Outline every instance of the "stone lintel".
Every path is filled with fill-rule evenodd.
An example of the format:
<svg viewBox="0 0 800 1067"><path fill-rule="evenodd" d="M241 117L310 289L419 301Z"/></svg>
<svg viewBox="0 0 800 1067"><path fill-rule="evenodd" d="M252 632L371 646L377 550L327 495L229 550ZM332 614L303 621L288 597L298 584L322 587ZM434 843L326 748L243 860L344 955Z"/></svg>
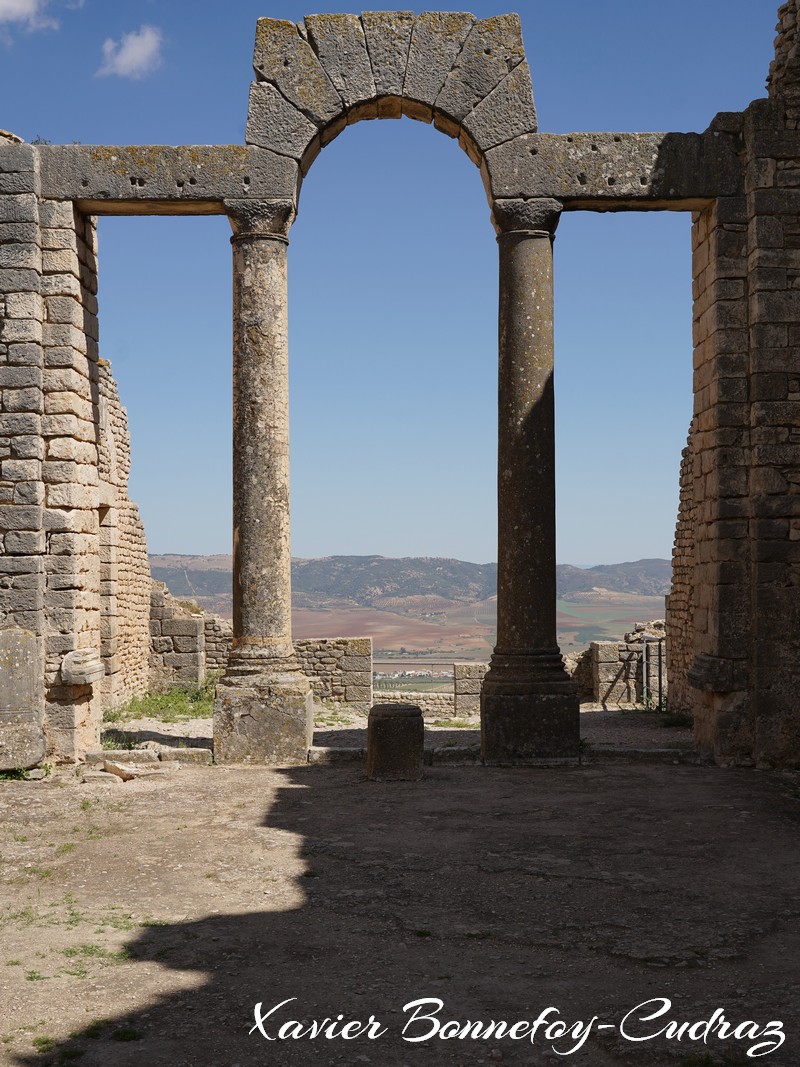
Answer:
<svg viewBox="0 0 800 1067"><path fill-rule="evenodd" d="M46 199L73 200L89 213L101 215L158 214L225 214L224 200L257 200L296 199L299 171L294 159L254 146L99 146L37 146L40 163L41 196Z"/></svg>
<svg viewBox="0 0 800 1067"><path fill-rule="evenodd" d="M582 133L566 134L526 133L487 150L481 167L491 200L553 198L562 201L565 210L697 210L716 197L742 195L743 184L735 134L714 129L703 133ZM223 214L226 200L296 200L300 179L297 161L255 145L185 146L60 146L34 146L40 165L40 194L44 199L72 200L89 213L103 215L152 214ZM4 153L31 153L31 145L5 147ZM791 136L793 150L800 136Z"/></svg>
<svg viewBox="0 0 800 1067"><path fill-rule="evenodd" d="M622 133L524 134L487 151L482 169L486 188L493 200L525 198L554 198L562 201L565 210L694 210L719 196L743 195L743 178L734 135L713 130L705 133Z"/></svg>

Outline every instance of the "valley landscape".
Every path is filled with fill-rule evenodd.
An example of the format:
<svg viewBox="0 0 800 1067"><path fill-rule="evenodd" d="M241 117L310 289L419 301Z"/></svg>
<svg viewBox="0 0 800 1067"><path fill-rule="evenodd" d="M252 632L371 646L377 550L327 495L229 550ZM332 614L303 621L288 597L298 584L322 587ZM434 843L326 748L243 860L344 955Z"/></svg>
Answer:
<svg viewBox="0 0 800 1067"><path fill-rule="evenodd" d="M487 661L495 642L497 564L472 564L452 559L417 557L394 559L378 556L338 556L292 560L293 624L295 637L336 637L372 635L377 669L384 665L449 665L455 660ZM563 652L579 651L593 640L615 639L636 623L664 616L664 597L669 589L671 565L669 560L653 559L583 569L565 564L558 567L557 633ZM205 610L231 618L231 556L152 555L150 559L153 577L166 583L175 597L192 600Z"/></svg>

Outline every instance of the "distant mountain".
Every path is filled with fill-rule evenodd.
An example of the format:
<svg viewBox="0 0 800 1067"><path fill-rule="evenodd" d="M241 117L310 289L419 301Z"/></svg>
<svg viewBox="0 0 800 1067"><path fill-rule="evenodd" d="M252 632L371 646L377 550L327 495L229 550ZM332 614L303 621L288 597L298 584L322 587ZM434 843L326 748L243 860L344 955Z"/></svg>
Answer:
<svg viewBox="0 0 800 1067"><path fill-rule="evenodd" d="M558 565L557 570L557 588L560 596L599 589L620 593L663 596L669 594L672 567L671 561L663 559L645 559L634 562L594 566L590 568L581 569L568 565Z"/></svg>
<svg viewBox="0 0 800 1067"><path fill-rule="evenodd" d="M426 557L388 558L380 556L334 556L314 559L293 559L292 564L293 603L295 607L312 608L353 606L376 607L400 612L434 610L449 603L466 604L484 600L496 594L497 564L475 564L452 559ZM670 591L671 562L663 559L646 559L638 561L583 569L567 565L557 566L557 587L560 598L601 590L619 593L662 596ZM231 556L152 555L150 559L153 577L166 583L175 597L193 599L210 610L224 611L231 597Z"/></svg>

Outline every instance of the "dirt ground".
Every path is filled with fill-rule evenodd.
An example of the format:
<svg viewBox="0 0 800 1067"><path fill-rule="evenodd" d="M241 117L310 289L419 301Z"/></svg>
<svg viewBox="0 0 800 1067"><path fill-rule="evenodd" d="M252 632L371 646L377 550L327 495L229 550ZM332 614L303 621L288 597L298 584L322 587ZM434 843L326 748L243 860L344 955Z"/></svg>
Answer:
<svg viewBox="0 0 800 1067"><path fill-rule="evenodd" d="M769 1037L649 1038L671 1020L697 1024L720 1008L729 1022L763 1032L771 1020L781 1020L786 1044L755 1062L795 1067L800 1063L800 1010L798 1005L800 780L796 774L598 760L568 769L495 769L433 765L419 783L376 784L365 780L360 764L279 769L186 766L156 778L120 783L83 783L71 768L38 782L0 782L0 1062L7 1065L79 1063L84 1067L254 1067L258 1065L442 1065L574 1063L588 1067L754 1063L746 1054ZM440 1022L533 1021L547 1007L572 1030L560 1037L520 1026L516 1036L444 1039ZM287 1020L336 1019L374 1020L386 1031L375 1037L278 1037ZM407 1004L434 997L444 1002L434 1020L412 1022ZM664 1002L634 1011L651 998L668 998L672 1005L658 1021L641 1021ZM263 1013L295 997L271 1015L250 1035L256 1002ZM596 1018L588 1034L571 1028Z"/></svg>

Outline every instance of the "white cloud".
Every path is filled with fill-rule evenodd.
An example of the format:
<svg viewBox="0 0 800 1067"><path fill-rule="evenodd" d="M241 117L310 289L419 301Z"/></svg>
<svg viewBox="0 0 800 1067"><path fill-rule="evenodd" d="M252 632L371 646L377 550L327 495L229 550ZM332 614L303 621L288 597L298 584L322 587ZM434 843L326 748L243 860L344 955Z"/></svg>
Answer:
<svg viewBox="0 0 800 1067"><path fill-rule="evenodd" d="M49 0L0 0L0 24L18 24L29 30L55 29L58 25L56 21L43 14Z"/></svg>
<svg viewBox="0 0 800 1067"><path fill-rule="evenodd" d="M103 63L97 72L98 76L114 75L136 79L142 78L157 68L162 63L161 48L163 37L159 28L143 24L139 30L124 34L119 42L109 38L105 40L102 47ZM6 0L0 0L1 5Z"/></svg>

